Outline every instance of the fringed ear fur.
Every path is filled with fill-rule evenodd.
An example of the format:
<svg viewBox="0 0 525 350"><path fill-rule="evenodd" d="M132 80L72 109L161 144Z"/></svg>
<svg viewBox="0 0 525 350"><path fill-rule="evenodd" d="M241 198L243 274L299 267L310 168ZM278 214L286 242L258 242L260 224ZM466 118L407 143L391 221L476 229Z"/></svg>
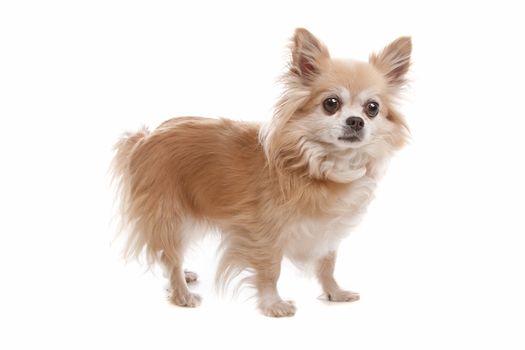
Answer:
<svg viewBox="0 0 525 350"><path fill-rule="evenodd" d="M330 57L328 50L316 37L307 30L303 28L297 28L293 37L291 50L292 52L291 73L301 78L302 82L307 84L315 79L320 72L324 64Z"/></svg>
<svg viewBox="0 0 525 350"><path fill-rule="evenodd" d="M368 61L372 64L384 75L387 80L389 85L393 87L402 87L406 82L405 76L409 69L410 65L410 59L412 48L411 37L400 37L384 48L380 53L371 55Z"/></svg>

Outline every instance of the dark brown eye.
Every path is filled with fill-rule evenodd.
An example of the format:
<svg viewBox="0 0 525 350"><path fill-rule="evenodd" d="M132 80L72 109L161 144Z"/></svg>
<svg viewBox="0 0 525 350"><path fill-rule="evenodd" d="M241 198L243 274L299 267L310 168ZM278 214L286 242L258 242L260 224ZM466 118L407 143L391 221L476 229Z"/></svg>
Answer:
<svg viewBox="0 0 525 350"><path fill-rule="evenodd" d="M340 102L337 98L333 97L332 97L325 99L323 102L323 107L326 112L331 115L338 111L340 107Z"/></svg>
<svg viewBox="0 0 525 350"><path fill-rule="evenodd" d="M377 116L379 112L379 105L377 102L371 101L367 103L365 107L365 113L366 113L368 117L373 118Z"/></svg>

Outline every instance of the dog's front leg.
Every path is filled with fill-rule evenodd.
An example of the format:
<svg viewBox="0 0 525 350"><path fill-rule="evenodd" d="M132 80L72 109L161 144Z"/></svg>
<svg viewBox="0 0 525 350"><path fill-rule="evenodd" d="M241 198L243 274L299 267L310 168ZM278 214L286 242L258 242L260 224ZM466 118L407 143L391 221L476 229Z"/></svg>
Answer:
<svg viewBox="0 0 525 350"><path fill-rule="evenodd" d="M257 261L253 266L255 269L255 273L254 278L258 296L258 307L264 315L272 317L287 317L292 316L296 313L296 308L292 301L286 301L282 300L277 290L277 282L280 274L282 255L281 255Z"/></svg>
<svg viewBox="0 0 525 350"><path fill-rule="evenodd" d="M316 274L319 281L320 282L324 292L326 293L328 300L336 302L349 302L359 300L359 294L354 292L344 290L340 288L334 277L334 272L336 256L336 252L331 252L321 259L318 263Z"/></svg>

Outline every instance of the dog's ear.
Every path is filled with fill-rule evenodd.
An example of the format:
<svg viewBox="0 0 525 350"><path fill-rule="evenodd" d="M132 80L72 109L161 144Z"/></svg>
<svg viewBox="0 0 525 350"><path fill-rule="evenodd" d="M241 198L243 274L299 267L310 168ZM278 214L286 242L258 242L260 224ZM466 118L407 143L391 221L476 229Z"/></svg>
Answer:
<svg viewBox="0 0 525 350"><path fill-rule="evenodd" d="M291 70L292 74L299 76L303 82L308 83L315 79L319 74L323 66L330 56L326 47L312 34L307 30L303 28L297 28L293 37L291 47L292 55Z"/></svg>
<svg viewBox="0 0 525 350"><path fill-rule="evenodd" d="M379 53L370 55L369 62L375 66L380 71L384 74L390 86L399 87L405 84L406 80L405 76L409 69L410 65L410 59L412 48L411 37L400 37L388 45Z"/></svg>

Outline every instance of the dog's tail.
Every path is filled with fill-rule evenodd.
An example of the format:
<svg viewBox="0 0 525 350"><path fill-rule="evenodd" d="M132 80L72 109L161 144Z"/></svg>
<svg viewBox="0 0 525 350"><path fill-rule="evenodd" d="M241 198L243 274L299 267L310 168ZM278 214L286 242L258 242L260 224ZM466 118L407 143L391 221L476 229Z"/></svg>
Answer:
<svg viewBox="0 0 525 350"><path fill-rule="evenodd" d="M124 133L114 147L116 153L113 159L112 165L113 181L119 181L119 186L123 185L122 184L122 179L128 175L129 169L130 158L135 147L149 134L149 131L144 125L139 131L134 133L130 132Z"/></svg>
<svg viewBox="0 0 525 350"><path fill-rule="evenodd" d="M131 211L132 202L131 199L131 181L132 175L130 167L131 160L134 152L148 135L150 132L145 126L136 132L128 132L122 135L114 147L115 154L111 164L112 182L116 187L118 200L120 209L120 223L118 231L121 232L127 227L132 224L133 219ZM134 255L138 255L138 251L141 248L137 241L138 236L135 231L128 237L128 241L125 250L125 256L129 257Z"/></svg>

